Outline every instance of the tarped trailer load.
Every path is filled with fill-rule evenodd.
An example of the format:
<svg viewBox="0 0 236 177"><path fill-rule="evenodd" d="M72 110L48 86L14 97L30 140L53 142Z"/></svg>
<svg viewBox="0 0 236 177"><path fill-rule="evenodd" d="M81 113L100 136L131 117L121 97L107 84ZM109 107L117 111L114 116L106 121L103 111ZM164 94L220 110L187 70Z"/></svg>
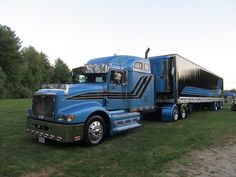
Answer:
<svg viewBox="0 0 236 177"><path fill-rule="evenodd" d="M191 111L193 106L198 107L207 107L211 109L221 109L223 105L222 98L220 98L223 88L223 79L215 74L196 64L176 54L170 54L172 55L167 55L152 57L149 58L151 67L151 72L155 77L155 93L157 106L164 107L168 104L175 104L180 105L184 103L186 104L185 106L188 111ZM199 104L193 104L197 102Z"/></svg>

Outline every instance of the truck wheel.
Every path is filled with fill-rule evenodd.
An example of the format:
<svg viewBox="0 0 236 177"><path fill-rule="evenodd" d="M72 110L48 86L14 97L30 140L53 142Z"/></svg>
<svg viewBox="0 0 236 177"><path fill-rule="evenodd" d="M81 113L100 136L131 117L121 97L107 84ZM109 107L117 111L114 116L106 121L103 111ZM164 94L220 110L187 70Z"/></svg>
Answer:
<svg viewBox="0 0 236 177"><path fill-rule="evenodd" d="M223 102L219 102L219 110L223 109Z"/></svg>
<svg viewBox="0 0 236 177"><path fill-rule="evenodd" d="M180 106L179 114L181 119L185 119L187 116L187 111L185 106L183 105Z"/></svg>
<svg viewBox="0 0 236 177"><path fill-rule="evenodd" d="M89 119L86 123L84 133L84 140L87 145L95 145L100 144L104 137L105 133L105 125L104 121L102 117L98 115L95 115L90 118Z"/></svg>
<svg viewBox="0 0 236 177"><path fill-rule="evenodd" d="M214 102L212 106L214 107L212 107L214 111L217 111L218 109L218 102Z"/></svg>
<svg viewBox="0 0 236 177"><path fill-rule="evenodd" d="M173 121L177 121L179 117L178 114L179 114L178 111L179 113L178 108L177 106L174 106L172 113L172 119Z"/></svg>
<svg viewBox="0 0 236 177"><path fill-rule="evenodd" d="M231 106L231 111L235 111L235 105L233 103Z"/></svg>

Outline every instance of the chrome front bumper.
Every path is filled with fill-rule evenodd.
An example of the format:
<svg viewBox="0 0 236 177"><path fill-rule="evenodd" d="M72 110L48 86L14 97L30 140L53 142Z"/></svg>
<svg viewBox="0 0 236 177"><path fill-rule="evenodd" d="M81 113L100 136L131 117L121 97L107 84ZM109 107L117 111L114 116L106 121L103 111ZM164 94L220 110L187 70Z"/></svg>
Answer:
<svg viewBox="0 0 236 177"><path fill-rule="evenodd" d="M34 119L27 118L26 127L27 132L39 137L40 136L45 138L54 140L62 142L70 142L82 140L83 136L83 132L84 124L80 124L66 125L48 122Z"/></svg>

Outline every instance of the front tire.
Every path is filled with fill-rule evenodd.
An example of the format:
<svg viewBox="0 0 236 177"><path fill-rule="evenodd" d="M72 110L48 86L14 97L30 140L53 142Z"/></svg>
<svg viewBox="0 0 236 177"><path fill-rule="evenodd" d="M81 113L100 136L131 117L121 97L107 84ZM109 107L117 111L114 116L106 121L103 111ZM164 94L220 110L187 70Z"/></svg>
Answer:
<svg viewBox="0 0 236 177"><path fill-rule="evenodd" d="M84 133L84 142L88 145L97 145L101 143L104 138L105 132L105 123L102 117L98 115L93 115L95 116L90 117L88 121L86 123Z"/></svg>

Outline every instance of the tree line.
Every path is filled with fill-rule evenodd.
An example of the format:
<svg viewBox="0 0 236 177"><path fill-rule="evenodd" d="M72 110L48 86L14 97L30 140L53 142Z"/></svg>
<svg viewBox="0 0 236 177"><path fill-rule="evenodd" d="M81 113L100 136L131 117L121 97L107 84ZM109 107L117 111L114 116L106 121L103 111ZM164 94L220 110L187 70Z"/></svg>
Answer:
<svg viewBox="0 0 236 177"><path fill-rule="evenodd" d="M31 97L33 92L37 90L44 84L57 83L57 84L64 83L68 83L70 80L68 74L70 71L67 65L58 57L53 65L49 61L48 56L42 52L38 52L33 46L23 47L21 45L22 41L21 40L10 27L0 24L0 99L5 98L24 98Z"/></svg>

